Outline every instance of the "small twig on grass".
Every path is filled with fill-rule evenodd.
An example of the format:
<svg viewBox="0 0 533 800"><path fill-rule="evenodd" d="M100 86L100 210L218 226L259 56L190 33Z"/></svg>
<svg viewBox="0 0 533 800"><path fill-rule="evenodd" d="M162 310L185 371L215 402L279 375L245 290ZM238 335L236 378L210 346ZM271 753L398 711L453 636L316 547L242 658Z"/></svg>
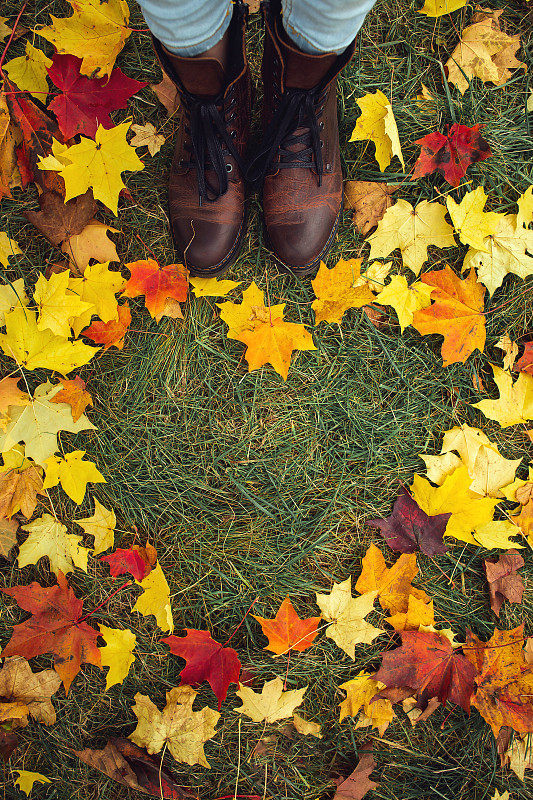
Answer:
<svg viewBox="0 0 533 800"><path fill-rule="evenodd" d="M256 597L255 599L250 606L242 619L232 634L222 646L225 648L237 632L244 622L247 616L257 601L258 601L259 597Z"/></svg>
<svg viewBox="0 0 533 800"><path fill-rule="evenodd" d="M4 75L2 68L8 49L12 42L14 38L17 26L29 0L25 0L18 14L16 19L10 36L5 46L0 59L0 74Z"/></svg>

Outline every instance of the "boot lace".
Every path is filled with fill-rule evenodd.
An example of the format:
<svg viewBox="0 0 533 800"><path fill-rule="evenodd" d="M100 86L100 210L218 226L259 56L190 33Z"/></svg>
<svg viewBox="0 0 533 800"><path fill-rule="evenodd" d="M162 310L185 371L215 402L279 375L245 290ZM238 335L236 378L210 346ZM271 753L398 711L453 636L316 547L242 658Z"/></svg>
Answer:
<svg viewBox="0 0 533 800"><path fill-rule="evenodd" d="M278 105L274 112L272 119L264 135L263 142L258 153L249 164L246 176L251 183L258 184L262 181L274 163L276 168L302 168L315 169L320 187L324 170L322 151L323 143L319 136L324 124L319 121L322 114L327 88L321 90L315 88L310 90L290 89L284 92L278 100ZM296 135L297 130L301 131Z"/></svg>
<svg viewBox="0 0 533 800"><path fill-rule="evenodd" d="M213 202L228 191L228 174L232 169L232 165L227 163L227 156L231 155L240 169L244 172L244 165L236 146L233 136L228 130L228 126L235 118L234 108L237 104L232 87L226 97L220 96L212 100L202 99L185 91L180 92L182 102L185 107L189 125L184 128L191 142L185 144L185 149L192 155L188 161L182 160L179 165L196 169L200 207L204 201ZM213 170L215 179L212 183L206 176L208 170Z"/></svg>

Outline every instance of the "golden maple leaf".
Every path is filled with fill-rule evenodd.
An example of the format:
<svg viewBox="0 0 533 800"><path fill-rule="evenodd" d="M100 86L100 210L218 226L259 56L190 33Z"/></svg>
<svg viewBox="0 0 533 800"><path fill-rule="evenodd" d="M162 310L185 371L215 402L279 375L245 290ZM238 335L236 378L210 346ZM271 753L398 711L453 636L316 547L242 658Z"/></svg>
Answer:
<svg viewBox="0 0 533 800"><path fill-rule="evenodd" d="M74 324L74 320L88 312L90 316L95 307L92 302L83 301L79 295L68 291L69 273L67 271L60 273L53 273L48 280L40 273L34 291L34 299L39 312L37 323L37 330L42 331L50 330L57 336L66 339L71 335L71 329Z"/></svg>
<svg viewBox="0 0 533 800"><path fill-rule="evenodd" d="M485 248L480 251L471 246L463 261L463 270L473 268L477 269L477 279L486 286L491 296L501 285L506 275L512 273L523 279L533 274L533 259L527 251L533 252L533 231L518 224L516 215L502 215L498 220L495 232L486 237L483 242Z"/></svg>
<svg viewBox="0 0 533 800"><path fill-rule="evenodd" d="M25 55L8 61L2 68L20 91L27 91L44 104L46 101L48 92L47 73L47 68L52 66L52 60L47 57L44 52L33 46L29 41L26 42Z"/></svg>
<svg viewBox="0 0 533 800"><path fill-rule="evenodd" d="M90 306L87 311L77 316L73 324L74 335L78 336L81 331L90 324L92 315L95 314L105 323L118 320L118 304L115 295L124 288L126 281L119 272L108 270L108 262L88 265L83 272L83 276L70 278L68 282L68 292L77 297Z"/></svg>
<svg viewBox="0 0 533 800"><path fill-rule="evenodd" d="M374 301L374 295L367 282L361 282L360 270L363 258L346 260L341 258L334 267L328 269L325 263L321 261L319 270L316 276L311 282L316 297L311 306L315 313L315 327L322 321L341 324L344 313L351 308L359 308Z"/></svg>
<svg viewBox="0 0 533 800"><path fill-rule="evenodd" d="M61 458L55 455L46 459L44 489L55 487L60 483L66 494L77 504L82 504L86 491L87 483L106 483L105 479L92 461L83 461L84 451L78 450L66 454Z"/></svg>
<svg viewBox="0 0 533 800"><path fill-rule="evenodd" d="M94 546L93 555L97 555L113 547L114 545L114 530L116 526L116 518L114 510L108 509L99 502L98 499L94 498L95 511L92 517L85 518L74 520L77 524L81 526L85 533L94 537Z"/></svg>
<svg viewBox="0 0 533 800"><path fill-rule="evenodd" d="M141 581L135 583L143 589L143 594L138 597L133 609L146 616L154 615L157 625L164 631L173 632L174 627L172 611L170 603L170 590L164 574L159 562L153 570Z"/></svg>
<svg viewBox="0 0 533 800"><path fill-rule="evenodd" d="M446 201L448 210L456 231L462 242L480 251L489 252L487 238L495 233L501 220L505 215L495 212L487 212L483 210L487 200L483 187L478 187L474 190L466 193L459 204L452 197L448 197Z"/></svg>
<svg viewBox="0 0 533 800"><path fill-rule="evenodd" d="M101 666L110 668L106 676L106 691L112 686L118 684L122 684L135 660L133 653L136 643L136 637L134 633L127 629L114 629L99 623L100 634L104 639L106 646L99 648L101 656Z"/></svg>
<svg viewBox="0 0 533 800"><path fill-rule="evenodd" d="M417 280L409 286L405 277L400 275L393 275L390 282L380 293L375 302L380 305L388 305L393 307L397 314L402 334L407 326L412 324L415 312L431 305L431 294L435 288Z"/></svg>
<svg viewBox="0 0 533 800"><path fill-rule="evenodd" d="M463 7L467 4L467 0L425 0L423 7L417 12L433 18L434 18L449 14Z"/></svg>
<svg viewBox="0 0 533 800"><path fill-rule="evenodd" d="M283 682L281 678L277 677L265 683L260 693L256 693L250 688L239 683L239 687L235 694L242 700L242 705L234 710L244 714L251 718L255 722L271 723L292 716L295 708L301 705L303 698L308 686L295 690L283 691Z"/></svg>
<svg viewBox="0 0 533 800"><path fill-rule="evenodd" d="M0 286L0 326L6 325L5 314L13 310L18 306L26 307L29 301L24 286L24 279L20 278Z"/></svg>
<svg viewBox="0 0 533 800"><path fill-rule="evenodd" d="M334 584L329 595L317 593L316 600L324 620L331 623L326 629L326 636L331 639L354 660L355 656L355 645L360 644L369 644L384 631L368 623L365 618L374 608L374 603L377 592L373 590L366 591L359 597L353 598L351 592L351 579L349 576L344 582Z"/></svg>
<svg viewBox="0 0 533 800"><path fill-rule="evenodd" d="M522 371L514 384L511 375L495 365L491 365L493 370L495 382L499 390L500 395L497 400L485 399L471 406L478 408L485 416L498 422L502 428L518 424L525 423L533 418L533 376Z"/></svg>
<svg viewBox="0 0 533 800"><path fill-rule="evenodd" d="M410 584L418 572L416 554L402 554L391 568L387 568L383 554L379 548L371 544L362 560L362 570L355 587L358 592L362 593L375 592L383 609L387 609L393 614L407 612L408 608L409 596L412 595L425 602L430 600L424 591L415 588Z"/></svg>
<svg viewBox="0 0 533 800"><path fill-rule="evenodd" d="M369 726L378 729L381 737L396 714L393 710L391 701L387 699L373 699L386 685L373 679L372 674L363 670L354 678L340 685L339 688L345 690L348 697L340 703L340 710L339 723L346 717L355 717L361 714L355 726L356 729Z"/></svg>
<svg viewBox="0 0 533 800"><path fill-rule="evenodd" d="M8 269L9 263L8 259L13 256L22 254L22 251L16 241L8 237L5 232L0 232L0 264Z"/></svg>
<svg viewBox="0 0 533 800"><path fill-rule="evenodd" d="M375 94L369 93L356 101L362 112L353 130L349 141L370 140L375 143L375 156L381 172L386 169L394 155L398 157L405 170L405 165L399 139L397 127L391 104L387 97L378 89Z"/></svg>

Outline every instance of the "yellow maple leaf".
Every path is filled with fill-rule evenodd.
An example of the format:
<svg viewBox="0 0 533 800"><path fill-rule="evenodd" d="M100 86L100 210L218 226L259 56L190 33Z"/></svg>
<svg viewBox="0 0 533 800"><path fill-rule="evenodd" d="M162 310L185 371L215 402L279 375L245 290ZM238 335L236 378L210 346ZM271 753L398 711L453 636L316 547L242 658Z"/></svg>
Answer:
<svg viewBox="0 0 533 800"><path fill-rule="evenodd" d="M5 23L8 21L8 17L0 17L0 42L2 42L10 35L12 31Z"/></svg>
<svg viewBox="0 0 533 800"><path fill-rule="evenodd" d="M101 656L101 666L110 668L106 676L106 691L112 686L118 684L122 684L135 660L133 653L136 643L136 637L134 633L127 629L114 629L99 623L100 633L107 645L99 648Z"/></svg>
<svg viewBox="0 0 533 800"><path fill-rule="evenodd" d="M108 237L107 232L118 233L117 229L108 226L95 219L91 219L80 234L72 235L62 243L61 250L69 259L69 265L74 274L83 274L92 258L101 263L107 263L120 260L117 252L115 243Z"/></svg>
<svg viewBox="0 0 533 800"><path fill-rule="evenodd" d="M95 556L113 547L114 545L114 530L116 526L116 518L114 510L108 509L104 506L95 497L95 511L92 517L75 520L76 524L80 525L86 534L94 536L94 548L93 553Z"/></svg>
<svg viewBox="0 0 533 800"><path fill-rule="evenodd" d="M258 288L254 281L247 289L243 291L242 302L239 304L229 301L220 304L216 304L220 309L220 317L228 326L227 338L232 339L236 339L244 330L252 330L259 321L256 313L258 309L264 309L264 292ZM285 303L268 307L268 316L269 320L282 319Z"/></svg>
<svg viewBox="0 0 533 800"><path fill-rule="evenodd" d="M490 252L487 237L495 234L501 219L505 216L496 212L483 212L487 199L483 187L478 187L473 191L466 193L459 204L452 197L448 197L446 201L449 214L462 243L469 245L475 249L486 253Z"/></svg>
<svg viewBox="0 0 533 800"><path fill-rule="evenodd" d="M79 72L84 75L103 77L111 74L115 61L131 32L127 27L129 19L129 9L126 0L110 0L101 3L97 0L68 0L74 11L72 17L58 18L51 15L52 26L36 29L37 33L54 45L58 53L75 55L83 60Z"/></svg>
<svg viewBox="0 0 533 800"><path fill-rule="evenodd" d="M66 494L77 504L81 504L85 495L87 483L106 483L105 479L92 461L83 461L84 451L78 450L66 454L63 459L55 455L46 460L45 472L44 489L55 487L60 483Z"/></svg>
<svg viewBox="0 0 533 800"><path fill-rule="evenodd" d="M239 687L235 694L242 700L242 705L234 710L246 715L256 722L272 723L292 716L295 708L301 705L303 698L308 686L295 690L283 691L283 682L281 678L277 677L264 684L260 693L256 693L250 688L239 683Z"/></svg>
<svg viewBox="0 0 533 800"><path fill-rule="evenodd" d="M390 700L386 699L372 700L386 686L382 682L373 680L372 674L363 670L354 678L340 685L339 688L346 691L347 697L340 703L340 710L339 723L347 716L355 718L361 712L360 717L355 727L357 728L370 726L378 729L381 737L395 715Z"/></svg>
<svg viewBox="0 0 533 800"><path fill-rule="evenodd" d="M134 698L136 702L132 709L138 720L137 728L128 737L138 746L145 747L150 754L158 753L166 746L173 757L178 761L192 765L197 764L209 768L204 751L204 744L216 734L215 726L221 715L207 706L198 711L193 711L192 706L197 693L189 686L181 686L173 689L166 694L167 703L162 712L158 709L148 696L137 693Z"/></svg>
<svg viewBox="0 0 533 800"><path fill-rule="evenodd" d="M292 716L294 727L296 728L297 732L303 735L311 735L320 739L322 738L321 729L321 725L308 720L302 717L295 712Z"/></svg>
<svg viewBox="0 0 533 800"><path fill-rule="evenodd" d="M477 271L478 281L484 284L492 295L495 290L500 287L506 275L512 273L524 279L533 273L533 258L526 251L533 252L533 231L529 230L518 224L516 215L507 214L499 217L495 232L484 239L484 250L480 251L471 247L464 258L462 270L474 267Z"/></svg>
<svg viewBox="0 0 533 800"><path fill-rule="evenodd" d="M0 427L4 432L11 418L9 411L9 406L24 406L28 404L29 400L28 394L20 390L18 383L20 378L15 377L13 378L3 378L0 382Z"/></svg>
<svg viewBox="0 0 533 800"><path fill-rule="evenodd" d="M25 526L21 526L29 535L25 542L19 547L18 564L20 568L37 562L42 557L48 557L51 571L57 575L59 571L65 574L73 571L75 566L87 572L87 558L89 550L79 545L83 537L72 534L67 534L67 528L60 522L49 514L44 515Z"/></svg>
<svg viewBox="0 0 533 800"><path fill-rule="evenodd" d="M44 104L46 104L48 91L47 74L47 67L51 67L53 61L47 57L44 52L33 46L29 41L26 42L25 55L11 60L4 65L3 69L19 90L28 92Z"/></svg>
<svg viewBox="0 0 533 800"><path fill-rule="evenodd" d="M7 269L9 265L8 259L12 256L21 255L22 251L16 241L8 237L6 232L0 232L0 263Z"/></svg>
<svg viewBox="0 0 533 800"><path fill-rule="evenodd" d="M153 614L160 629L172 633L174 628L173 617L170 602L170 590L162 569L159 563L141 582L135 581L143 590L143 594L138 599L133 609L146 616Z"/></svg>
<svg viewBox="0 0 533 800"><path fill-rule="evenodd" d="M399 612L385 619L396 631L405 630L418 630L422 626L434 625L435 621L434 617L433 600L427 603L413 595L409 595L408 600L408 604L406 612Z"/></svg>
<svg viewBox="0 0 533 800"><path fill-rule="evenodd" d="M474 408L478 408L487 418L497 421L503 428L518 424L525 423L533 418L533 376L522 371L514 384L511 375L495 365L491 365L494 373L494 379L500 394L497 400L486 399L475 404L471 404Z"/></svg>
<svg viewBox="0 0 533 800"><path fill-rule="evenodd" d="M388 276L392 267L392 262L382 262L376 261L367 268L354 283L354 288L367 285L375 295L379 295L384 288L386 279Z"/></svg>
<svg viewBox="0 0 533 800"><path fill-rule="evenodd" d="M504 354L503 363L503 370L512 370L519 351L518 344L515 342L505 333L494 346L502 350Z"/></svg>
<svg viewBox="0 0 533 800"><path fill-rule="evenodd" d="M26 456L42 466L46 466L46 460L58 450L57 435L58 431L63 430L75 433L85 430L97 430L84 414L74 423L71 406L64 403L51 403L52 398L62 389L60 384L53 386L49 383L44 383L37 387L31 402L26 406L15 410L4 434L0 434L0 449L4 454L20 442L26 442Z"/></svg>
<svg viewBox="0 0 533 800"><path fill-rule="evenodd" d="M476 544L476 540L471 533L493 519L494 510L500 501L477 494L470 489L471 479L466 465L461 465L453 473L445 478L441 486L435 488L422 476L415 474L411 492L413 497L422 510L430 516L446 513L452 514L446 526L445 536L450 536L467 543Z"/></svg>
<svg viewBox="0 0 533 800"><path fill-rule="evenodd" d="M54 334L49 330L40 331L37 326L36 312L18 306L12 311L5 315L7 334L0 334L0 346L5 354L15 360L19 366L24 366L29 370L34 370L40 368L55 370L65 376L76 368L88 363L100 348L91 347L80 341L73 342Z"/></svg>
<svg viewBox="0 0 533 800"><path fill-rule="evenodd" d="M402 554L391 568L387 568L383 554L379 548L371 544L362 560L362 570L355 587L358 592L362 593L375 592L383 609L387 609L393 614L406 612L408 608L408 600L411 595L425 602L430 600L424 591L412 587L411 582L418 572L416 554Z"/></svg>
<svg viewBox="0 0 533 800"><path fill-rule="evenodd" d="M415 311L428 307L431 303L431 294L434 288L419 281L415 282L409 286L405 277L398 275L393 275L390 282L380 293L375 302L380 305L388 305L393 307L397 314L402 334L406 327L412 323Z"/></svg>
<svg viewBox="0 0 533 800"><path fill-rule="evenodd" d="M344 581L338 584L334 583L329 595L316 593L316 601L321 611L322 617L331 624L326 628L326 636L331 639L354 660L355 656L355 644L369 644L384 631L373 626L364 619L374 608L374 603L377 592L373 591L366 592L359 597L353 598L351 592L351 578L349 577Z"/></svg>
<svg viewBox="0 0 533 800"><path fill-rule="evenodd" d="M191 276L188 281L193 288L193 291L196 297L224 297L231 291L243 283L230 280L219 280L215 278L204 278Z"/></svg>
<svg viewBox="0 0 533 800"><path fill-rule="evenodd" d="M434 18L449 14L465 6L468 0L425 0L424 6L417 12L433 18Z"/></svg>
<svg viewBox="0 0 533 800"><path fill-rule="evenodd" d="M334 267L328 269L325 263L321 261L319 270L316 276L311 282L316 298L311 306L315 313L315 327L322 321L341 324L344 312L351 308L359 308L374 301L374 295L366 280L361 281L360 269L363 258L346 260L341 258Z"/></svg>
<svg viewBox="0 0 533 800"><path fill-rule="evenodd" d="M60 273L53 273L48 280L40 273L34 291L34 300L38 307L39 315L36 326L39 331L51 330L54 335L67 339L70 335L75 319L94 309L93 303L82 300L78 294L68 293L69 273L67 271Z"/></svg>
<svg viewBox="0 0 533 800"><path fill-rule="evenodd" d="M76 318L73 325L74 336L78 336L81 331L90 324L92 315L95 314L105 323L118 319L118 305L115 294L123 289L126 282L120 273L108 269L109 262L87 266L82 277L70 278L68 284L69 292L79 297L83 301L90 304L91 308Z"/></svg>
<svg viewBox="0 0 533 800"><path fill-rule="evenodd" d="M15 770L19 777L14 782L16 786L28 796L31 792L35 783L51 783L50 779L42 774L25 770Z"/></svg>
<svg viewBox="0 0 533 800"><path fill-rule="evenodd" d="M525 226L527 229L529 225L533 220L533 184L517 199L518 210L517 219L517 227L519 228ZM532 108L527 110L533 111L533 103Z"/></svg>
<svg viewBox="0 0 533 800"><path fill-rule="evenodd" d="M120 191L125 187L121 177L123 171L139 171L144 169L144 165L126 139L126 133L132 123L126 122L107 130L99 125L94 140L82 136L79 144L74 144L63 152L62 159L71 162L67 165L59 164L60 170L56 165L49 166L41 161L39 165L40 169L52 169L58 171L65 182L66 191L65 202L84 193L92 187L94 197L106 205L116 217L118 209L118 199Z"/></svg>
<svg viewBox="0 0 533 800"><path fill-rule="evenodd" d="M456 246L452 228L445 220L446 209L441 203L422 201L415 208L405 200L399 199L396 204L386 211L375 232L366 240L371 244L370 259L385 257L398 247L402 253L403 263L417 275L428 257L427 249L430 244L440 248Z"/></svg>
<svg viewBox="0 0 533 800"><path fill-rule="evenodd" d="M29 301L24 286L24 278L18 278L11 283L7 283L0 286L0 326L5 325L5 314L13 310L18 306L27 306Z"/></svg>
<svg viewBox="0 0 533 800"><path fill-rule="evenodd" d="M509 520L493 520L477 527L473 535L476 543L487 549L501 549L508 550L509 548L522 549L522 545L516 543L512 537L516 536L519 532L517 525Z"/></svg>
<svg viewBox="0 0 533 800"><path fill-rule="evenodd" d="M397 156L405 170L405 165L399 139L398 132L391 104L384 94L379 89L375 94L369 93L356 101L362 112L351 134L350 142L362 140L369 140L375 143L375 156L379 165L380 171L384 171L390 163L392 157Z"/></svg>

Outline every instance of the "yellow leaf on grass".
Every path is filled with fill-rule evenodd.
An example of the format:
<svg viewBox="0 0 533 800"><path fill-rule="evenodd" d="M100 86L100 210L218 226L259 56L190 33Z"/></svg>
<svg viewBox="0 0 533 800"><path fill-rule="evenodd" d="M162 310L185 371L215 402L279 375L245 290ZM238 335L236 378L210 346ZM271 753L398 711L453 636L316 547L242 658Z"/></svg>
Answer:
<svg viewBox="0 0 533 800"><path fill-rule="evenodd" d="M11 418L9 411L10 406L23 406L27 405L29 401L29 397L27 393L20 390L18 386L20 378L16 377L12 378L5 378L0 381L0 429L5 431Z"/></svg>
<svg viewBox="0 0 533 800"><path fill-rule="evenodd" d="M116 526L116 518L114 510L110 510L103 506L95 497L95 511L92 517L83 518L74 521L81 526L85 533L94 537L94 548L93 553L95 556L113 547L114 545L114 530Z"/></svg>
<svg viewBox="0 0 533 800"><path fill-rule="evenodd" d="M47 75L47 67L52 67L52 60L47 57L43 51L35 47L27 40L24 56L15 58L7 62L2 68L20 91L27 91L41 102L46 105L47 101L48 88Z"/></svg>
<svg viewBox="0 0 533 800"><path fill-rule="evenodd" d="M407 612L399 612L385 619L396 631L405 630L419 630L420 626L434 625L435 621L434 616L433 601L426 603L413 595L409 595L408 600Z"/></svg>
<svg viewBox="0 0 533 800"><path fill-rule="evenodd" d="M0 696L5 701L5 705L20 703L24 705L27 713L35 720L46 725L53 725L56 721L56 713L50 698L57 692L61 684L61 679L54 669L46 669L36 673L32 672L27 660L19 656L5 659L0 675ZM10 719L8 710L5 719ZM23 719L22 724L27 724Z"/></svg>
<svg viewBox="0 0 533 800"><path fill-rule="evenodd" d="M448 210L456 231L459 235L460 239L463 244L469 245L475 249L486 253L490 252L487 238L495 233L501 220L505 216L496 212L483 212L487 199L483 187L477 187L474 191L467 192L459 204L450 195L446 201Z"/></svg>
<svg viewBox="0 0 533 800"><path fill-rule="evenodd" d="M56 486L60 483L66 494L77 504L81 504L85 495L87 483L105 483L106 481L93 462L83 460L86 451L77 450L66 454L63 459L55 455L46 460L45 472L44 489Z"/></svg>
<svg viewBox="0 0 533 800"><path fill-rule="evenodd" d="M382 172L388 167L393 156L397 156L405 170L405 165L399 139L398 132L391 104L384 94L379 90L374 94L369 93L356 101L362 112L358 119L349 141L369 140L375 143L375 157Z"/></svg>
<svg viewBox="0 0 533 800"><path fill-rule="evenodd" d="M197 764L209 768L204 751L204 744L216 734L215 726L221 714L205 706L199 711L193 711L192 706L197 693L189 686L181 686L173 689L166 694L167 703L162 712L158 709L148 696L137 693L134 698L136 702L132 709L138 720L137 728L128 737L138 746L145 747L150 754L158 753L166 746L173 757L178 761L192 765Z"/></svg>
<svg viewBox="0 0 533 800"><path fill-rule="evenodd" d="M81 331L90 324L92 315L95 314L105 323L118 319L118 305L115 294L124 288L126 281L118 271L109 271L108 266L109 262L91 265L86 267L82 277L70 278L68 284L69 291L91 306L87 312L78 316L73 325L74 335L78 336Z"/></svg>
<svg viewBox="0 0 533 800"><path fill-rule="evenodd" d="M154 615L158 626L164 631L168 631L172 633L174 628L172 612L170 602L170 590L162 569L159 563L141 582L135 581L143 590L143 594L138 599L133 609L146 616L150 615Z"/></svg>
<svg viewBox="0 0 533 800"><path fill-rule="evenodd" d="M428 602L429 598L423 590L418 590L412 586L411 582L418 572L416 554L402 554L391 567L387 568L383 554L379 548L371 544L362 560L362 570L355 587L359 593L376 592L382 609L388 609L392 614L406 612L408 608L408 600L411 595L424 602Z"/></svg>
<svg viewBox="0 0 533 800"><path fill-rule="evenodd" d="M533 221L533 184L517 199L518 210L517 219L517 227L525 226L527 229ZM528 110L533 111L533 102L532 107ZM533 89L531 99L533 100Z"/></svg>
<svg viewBox="0 0 533 800"><path fill-rule="evenodd" d="M487 418L497 421L503 428L518 424L525 423L533 418L533 376L522 371L514 384L511 375L495 365L491 365L494 373L494 379L500 394L498 400L485 399L471 406L478 408Z"/></svg>
<svg viewBox="0 0 533 800"><path fill-rule="evenodd" d="M8 259L12 256L21 255L22 251L16 241L8 237L6 232L0 232L0 264L6 268L8 268L9 264Z"/></svg>
<svg viewBox="0 0 533 800"><path fill-rule="evenodd" d="M8 17L0 17L0 42L2 42L11 34L12 30L5 24L8 20Z"/></svg>
<svg viewBox="0 0 533 800"><path fill-rule="evenodd" d="M196 297L224 297L231 291L243 283L230 280L219 280L215 278L204 278L191 276L188 281L193 288L193 291Z"/></svg>
<svg viewBox="0 0 533 800"><path fill-rule="evenodd" d="M0 286L0 326L6 325L5 315L19 306L27 306L29 301L24 286L24 278L19 278L10 283L5 284Z"/></svg>
<svg viewBox="0 0 533 800"><path fill-rule="evenodd" d="M311 334L305 329L304 324L296 323L291 323L279 318L275 319L270 323L268 310L263 306L258 311L260 321L256 320L252 330L244 330L234 338L248 346L245 355L250 372L268 363L286 380L287 378L293 350L316 350Z"/></svg>
<svg viewBox="0 0 533 800"><path fill-rule="evenodd" d="M59 571L65 574L73 571L75 566L87 573L87 559L89 550L79 545L82 537L67 533L67 528L60 522L49 514L44 514L26 526L22 526L22 530L27 531L29 535L25 542L19 547L18 564L20 568L32 564L36 564L41 557L48 557L51 571L57 575Z"/></svg>
<svg viewBox="0 0 533 800"><path fill-rule="evenodd" d="M325 263L321 261L319 270L316 276L311 282L316 298L311 306L315 313L315 326L323 321L340 324L345 311L351 308L359 308L374 301L374 295L366 281L361 282L360 268L363 258L346 260L341 258L334 267L328 269Z"/></svg>
<svg viewBox="0 0 533 800"><path fill-rule="evenodd" d="M512 370L519 351L518 345L505 333L494 346L502 350L504 354L503 365L503 370Z"/></svg>
<svg viewBox="0 0 533 800"><path fill-rule="evenodd" d="M257 310L264 309L264 292L258 288L254 281L247 289L243 291L242 302L239 304L229 301L220 304L216 304L220 309L220 317L229 327L227 338L232 339L237 339L242 332L253 329L254 325L258 322L257 317ZM282 319L285 303L268 307L268 320Z"/></svg>
<svg viewBox="0 0 533 800"><path fill-rule="evenodd" d="M119 192L125 187L121 177L123 171L141 171L144 167L133 148L127 143L126 135L131 123L125 122L107 130L100 125L93 140L82 136L79 144L72 145L61 156L70 163L60 169L53 167L64 178L66 190L65 202L84 193L91 187L94 196L110 209L117 216ZM41 161L39 165L41 169L49 169Z"/></svg>
<svg viewBox="0 0 533 800"><path fill-rule="evenodd" d="M107 645L99 648L101 656L101 666L110 668L106 676L106 691L112 686L116 684L122 684L129 672L131 666L135 660L133 653L136 643L136 637L134 633L127 629L114 629L99 623L100 633Z"/></svg>
<svg viewBox="0 0 533 800"><path fill-rule="evenodd" d="M390 282L380 293L375 302L380 305L388 305L393 307L397 314L402 334L406 327L412 323L415 311L428 307L431 303L431 294L434 288L419 281L415 282L409 286L405 277L398 275L393 275Z"/></svg>
<svg viewBox="0 0 533 800"><path fill-rule="evenodd" d="M63 337L57 336L49 330L40 331L37 326L36 315L35 311L17 307L6 315L7 334L0 334L0 346L5 354L15 360L19 366L24 366L29 370L34 370L40 368L54 370L65 376L73 370L89 362L100 348L91 347L80 341L72 342Z"/></svg>
<svg viewBox="0 0 533 800"><path fill-rule="evenodd" d="M239 683L239 688L235 693L242 700L242 705L234 710L244 714L249 717L255 722L273 723L277 721L292 716L295 708L301 705L303 698L308 686L295 690L283 691L283 682L281 678L277 677L265 683L260 693L256 693L250 688Z"/></svg>
<svg viewBox="0 0 533 800"><path fill-rule="evenodd" d="M322 738L321 729L321 725L305 719L295 712L293 715L293 723L298 733L305 735L311 735L317 738Z"/></svg>
<svg viewBox="0 0 533 800"><path fill-rule="evenodd" d="M399 199L396 204L386 211L383 218L378 224L377 229L367 240L371 244L370 259L385 257L398 248L402 251L403 263L417 275L428 257L427 249L430 244L440 248L456 246L452 228L445 220L446 209L441 203L422 201L415 208L405 200Z"/></svg>
<svg viewBox="0 0 533 800"><path fill-rule="evenodd" d="M429 17L436 18L453 12L465 6L468 0L425 0L424 6L419 11L419 13L424 14Z"/></svg>
<svg viewBox="0 0 533 800"><path fill-rule="evenodd" d="M67 293L69 281L69 272L65 271L60 273L53 273L48 280L40 273L34 291L34 300L38 307L39 315L36 328L40 331L50 330L58 337L68 338L71 334L71 329L74 324L74 320L88 311L90 316L94 307L93 303L83 301L77 294Z"/></svg>
<svg viewBox="0 0 533 800"><path fill-rule="evenodd" d="M59 54L72 54L83 60L80 69L81 75L103 77L111 74L115 61L131 32L127 27L129 19L129 8L126 0L109 0L101 3L97 0L68 0L74 11L72 17L58 18L51 15L53 25L35 30L39 35L52 43Z"/></svg>
<svg viewBox="0 0 533 800"><path fill-rule="evenodd" d="M364 273L362 273L355 283L355 287L367 285L375 295L379 295L385 286L385 281L389 274L392 267L392 262L382 262L376 261L368 267Z"/></svg>
<svg viewBox="0 0 533 800"><path fill-rule="evenodd" d="M28 796L31 792L35 783L51 783L51 780L47 777L39 773L25 770L15 770L19 777L15 781L15 785Z"/></svg>
<svg viewBox="0 0 533 800"><path fill-rule="evenodd" d="M471 247L463 260L463 270L474 267L477 271L478 281L486 286L491 294L502 285L503 281L507 274L514 274L523 279L533 274L533 258L526 251L533 252L533 231L518 225L516 215L500 215L495 233L484 239L484 252Z"/></svg>
<svg viewBox="0 0 533 800"><path fill-rule="evenodd" d="M488 549L501 549L508 550L509 548L522 549L523 545L517 544L511 537L518 535L517 525L508 520L493 520L477 527L473 535L476 543Z"/></svg>
<svg viewBox="0 0 533 800"><path fill-rule="evenodd" d="M151 123L147 123L144 125L133 124L130 129L136 134L130 141L131 145L136 148L138 147L147 146L150 155L153 156L159 152L165 141L165 137L162 135L157 133L155 126Z"/></svg>
<svg viewBox="0 0 533 800"><path fill-rule="evenodd" d="M107 232L118 233L118 229L112 228L93 218L88 223L80 234L71 236L62 243L61 250L68 256L71 268L75 274L83 274L92 258L102 264L120 260L114 242L108 238Z"/></svg>
<svg viewBox="0 0 533 800"><path fill-rule="evenodd" d="M330 595L316 593L316 601L321 611L322 617L330 624L326 629L326 636L331 639L354 660L355 656L355 644L369 644L384 631L373 626L364 619L374 608L374 603L377 593L376 591L370 591L357 598L353 598L351 592L351 577L338 584L334 582Z"/></svg>
<svg viewBox="0 0 533 800"><path fill-rule="evenodd" d="M339 688L346 691L347 697L340 705L340 712L339 723L347 716L355 718L361 712L360 717L355 727L357 728L370 726L378 729L381 737L395 715L390 700L386 699L372 700L386 686L382 683L374 680L372 674L363 670L354 678L340 685Z"/></svg>

